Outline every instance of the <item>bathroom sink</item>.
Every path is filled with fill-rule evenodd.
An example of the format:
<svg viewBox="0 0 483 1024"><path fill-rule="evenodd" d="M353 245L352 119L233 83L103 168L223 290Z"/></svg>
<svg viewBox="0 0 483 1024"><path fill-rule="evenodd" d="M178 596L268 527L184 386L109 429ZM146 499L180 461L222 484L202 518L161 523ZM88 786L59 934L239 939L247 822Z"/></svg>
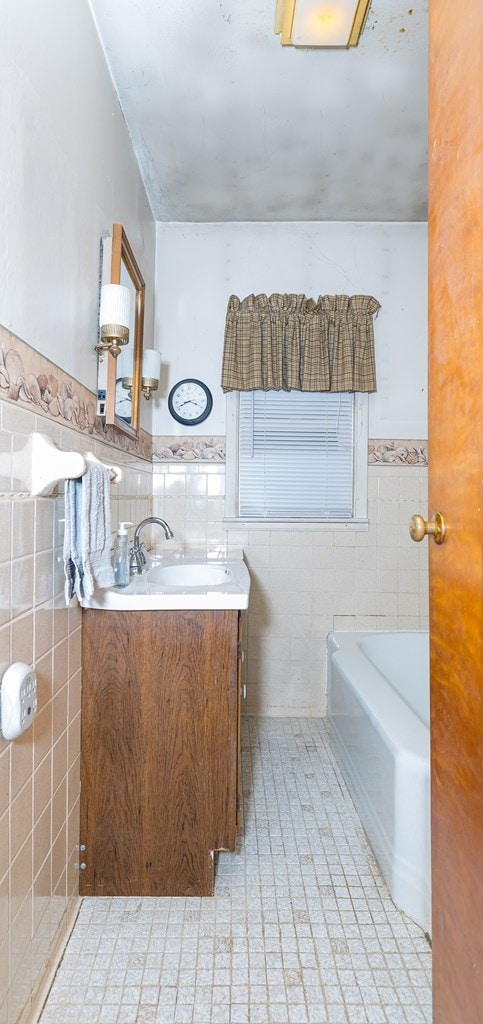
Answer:
<svg viewBox="0 0 483 1024"><path fill-rule="evenodd" d="M232 577L230 569L223 565L194 562L183 562L178 564L158 565L148 571L146 584L149 591L167 586L184 588L191 587L210 587L228 583Z"/></svg>
<svg viewBox="0 0 483 1024"><path fill-rule="evenodd" d="M224 609L246 609L248 605L250 582L249 574L241 553L228 553L222 558L199 558L175 556L152 567L146 573L132 577L128 586L96 589L91 598L82 600L83 607L92 609L118 611Z"/></svg>

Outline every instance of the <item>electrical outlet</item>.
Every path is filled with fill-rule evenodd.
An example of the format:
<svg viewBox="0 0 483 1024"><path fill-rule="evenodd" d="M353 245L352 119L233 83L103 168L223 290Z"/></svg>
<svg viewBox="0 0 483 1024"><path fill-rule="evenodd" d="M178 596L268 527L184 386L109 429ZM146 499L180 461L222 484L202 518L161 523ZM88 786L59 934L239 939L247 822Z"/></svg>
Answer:
<svg viewBox="0 0 483 1024"><path fill-rule="evenodd" d="M5 672L2 679L0 695L0 710L1 730L3 737L7 740L15 739L28 729L32 723L37 710L37 680L35 670L30 666L21 662L15 662Z"/></svg>

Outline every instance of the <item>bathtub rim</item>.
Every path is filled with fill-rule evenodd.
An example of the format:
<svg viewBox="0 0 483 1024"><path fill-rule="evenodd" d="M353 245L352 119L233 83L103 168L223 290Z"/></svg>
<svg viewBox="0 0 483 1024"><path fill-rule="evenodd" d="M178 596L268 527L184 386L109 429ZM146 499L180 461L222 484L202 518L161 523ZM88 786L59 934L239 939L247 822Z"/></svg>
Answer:
<svg viewBox="0 0 483 1024"><path fill-rule="evenodd" d="M328 716L330 721L330 693L331 679L329 664L332 657L349 684L354 689L347 669L361 672L359 687L356 692L358 699L373 725L377 726L387 741L389 747L393 753L397 753L402 746L406 753L429 764L429 728L398 692L392 689L390 680L370 661L370 672L367 673L366 665L369 660L358 643L361 638L376 635L399 635L428 634L426 630L394 631L365 631L331 631L327 636L327 698ZM385 711L400 712L396 718L386 717L377 714L376 709L382 701ZM343 637L342 643L336 640L339 636ZM385 694L385 687L391 692ZM367 674L373 677L368 681Z"/></svg>
<svg viewBox="0 0 483 1024"><path fill-rule="evenodd" d="M370 846L385 879L393 901L427 933L431 933L430 827L430 744L429 729L399 693L391 688L390 680L369 660L359 645L362 638L382 634L401 635L428 634L427 630L389 631L335 631L327 635L328 720L330 741L337 764L346 783ZM393 838L387 833L366 789L363 777L337 725L337 716L331 713L332 674L330 664L331 658L343 682L394 758L394 803L400 804L400 786L407 787L407 777L414 779L411 806L404 801L402 818L395 827L398 831ZM410 840L401 839L405 832L412 833L411 823L415 812L421 816L420 840L414 856ZM354 674L359 683L354 687ZM357 673L363 677L361 686Z"/></svg>

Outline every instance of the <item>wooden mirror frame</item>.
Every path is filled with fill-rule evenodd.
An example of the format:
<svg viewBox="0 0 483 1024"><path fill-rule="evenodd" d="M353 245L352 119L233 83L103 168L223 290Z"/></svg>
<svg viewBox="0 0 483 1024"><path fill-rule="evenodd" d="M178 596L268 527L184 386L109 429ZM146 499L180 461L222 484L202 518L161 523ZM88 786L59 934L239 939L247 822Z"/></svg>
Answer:
<svg viewBox="0 0 483 1024"><path fill-rule="evenodd" d="M145 283L122 224L114 224L113 228L110 281L114 284L121 284L121 265L123 264L133 284L135 291L135 318L134 339L130 338L129 343L134 345L133 362L132 412L130 424L116 414L116 390L117 360L108 354L106 406L106 424L111 425L131 437L138 437L140 430L140 405L144 316Z"/></svg>

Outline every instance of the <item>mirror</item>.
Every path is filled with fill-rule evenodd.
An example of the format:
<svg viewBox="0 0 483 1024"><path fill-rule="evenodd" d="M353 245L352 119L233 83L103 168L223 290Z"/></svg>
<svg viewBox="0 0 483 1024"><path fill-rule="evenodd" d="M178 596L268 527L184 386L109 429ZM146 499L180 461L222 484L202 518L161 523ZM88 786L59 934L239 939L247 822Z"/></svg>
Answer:
<svg viewBox="0 0 483 1024"><path fill-rule="evenodd" d="M106 257L108 265L110 247L110 276L107 264L104 280L111 283L125 285L131 292L131 319L129 333L129 344L123 347L117 359L107 355L106 424L112 425L129 436L138 437L140 424L140 397L144 317L144 303L145 283L125 232L121 224L114 224L112 239L104 239L103 268Z"/></svg>

